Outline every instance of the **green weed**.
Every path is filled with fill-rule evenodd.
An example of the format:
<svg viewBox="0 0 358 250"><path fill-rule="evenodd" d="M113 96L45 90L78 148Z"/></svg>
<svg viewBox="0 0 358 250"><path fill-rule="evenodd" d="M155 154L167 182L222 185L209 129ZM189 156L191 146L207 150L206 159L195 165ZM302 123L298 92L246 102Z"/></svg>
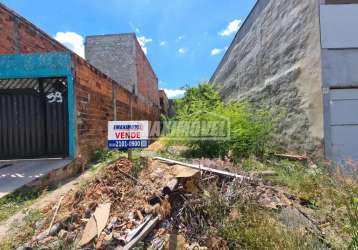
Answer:
<svg viewBox="0 0 358 250"><path fill-rule="evenodd" d="M45 192L46 192L43 188L37 187L23 187L8 195L0 199L0 221L4 221L17 212L30 205L39 197Z"/></svg>
<svg viewBox="0 0 358 250"><path fill-rule="evenodd" d="M94 163L96 163L106 161L109 159L113 158L113 155L117 153L115 152L117 151L113 150L99 148L94 150L90 158L90 161Z"/></svg>
<svg viewBox="0 0 358 250"><path fill-rule="evenodd" d="M182 99L178 99L175 104L176 115L173 120L193 124L203 124L203 122L210 122L227 121L221 129L224 135L229 135L229 140L203 140L200 138L187 138L184 136L180 142L185 145L189 146L191 155L195 157L222 157L230 154L235 158L241 158L253 155L261 157L267 153L272 147L271 143L275 125L278 118L274 118L272 109L264 107L255 107L247 102L225 104L221 101L218 93L208 84L201 84L197 87L187 88L185 96ZM183 126L174 127L168 137L175 135L187 135L190 128ZM170 143L177 143L179 142L174 140Z"/></svg>
<svg viewBox="0 0 358 250"><path fill-rule="evenodd" d="M16 233L10 235L7 239L0 243L0 249L3 250L10 250L16 248L16 246L20 245L26 242L32 238L35 233L35 229L34 224L41 219L41 215L40 211L36 210L30 210L26 212L26 214L21 223L17 224L14 224L12 230Z"/></svg>

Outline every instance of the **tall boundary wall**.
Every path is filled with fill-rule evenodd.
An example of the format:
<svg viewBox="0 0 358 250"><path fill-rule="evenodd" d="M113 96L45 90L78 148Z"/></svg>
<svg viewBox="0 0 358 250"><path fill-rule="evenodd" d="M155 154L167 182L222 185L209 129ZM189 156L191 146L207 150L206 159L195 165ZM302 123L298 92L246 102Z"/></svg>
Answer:
<svg viewBox="0 0 358 250"><path fill-rule="evenodd" d="M258 0L251 12L239 30L215 72L210 81L220 92L226 102L246 99L254 103L258 103L283 109L287 114L280 126L281 132L277 139L290 149L295 150L323 152L323 112L320 57L319 0Z"/></svg>

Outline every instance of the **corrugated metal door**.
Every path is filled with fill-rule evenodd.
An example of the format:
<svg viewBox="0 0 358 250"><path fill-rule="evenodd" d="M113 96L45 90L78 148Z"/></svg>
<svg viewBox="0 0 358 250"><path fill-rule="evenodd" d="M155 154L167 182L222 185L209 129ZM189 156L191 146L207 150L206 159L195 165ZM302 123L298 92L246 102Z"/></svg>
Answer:
<svg viewBox="0 0 358 250"><path fill-rule="evenodd" d="M67 102L67 89L64 81L59 79L23 79L19 80L0 80L0 159L19 159L30 158L53 157L66 157L68 154L68 125Z"/></svg>
<svg viewBox="0 0 358 250"><path fill-rule="evenodd" d="M330 111L331 123L330 121L331 131L331 145L332 155L334 160L341 161L358 160L358 89L331 89Z"/></svg>

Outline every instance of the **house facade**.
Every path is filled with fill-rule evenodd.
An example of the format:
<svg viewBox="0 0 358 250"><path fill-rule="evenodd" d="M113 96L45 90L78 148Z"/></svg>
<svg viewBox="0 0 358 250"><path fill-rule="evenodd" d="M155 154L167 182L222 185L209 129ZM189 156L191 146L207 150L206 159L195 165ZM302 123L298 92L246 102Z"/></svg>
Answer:
<svg viewBox="0 0 358 250"><path fill-rule="evenodd" d="M139 79L137 86L138 92L133 92L128 89L128 82L120 79L121 74L114 79L68 49L31 23L4 5L0 3L0 153L0 159L15 159L53 157L76 159L85 162L89 159L94 149L107 147L107 122L113 120L158 120L160 115L159 100L158 94L152 95L147 93L148 89ZM138 77L154 79L150 91L158 93L154 71L143 70L138 73ZM139 46L135 57L131 58L144 68L150 68L149 62L139 50ZM151 95L150 99L142 98Z"/></svg>

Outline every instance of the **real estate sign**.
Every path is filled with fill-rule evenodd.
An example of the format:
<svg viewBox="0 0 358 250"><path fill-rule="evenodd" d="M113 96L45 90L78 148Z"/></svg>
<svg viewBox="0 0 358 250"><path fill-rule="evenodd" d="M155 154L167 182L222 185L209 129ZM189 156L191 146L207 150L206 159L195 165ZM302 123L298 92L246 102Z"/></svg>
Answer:
<svg viewBox="0 0 358 250"><path fill-rule="evenodd" d="M148 145L148 141L149 121L108 121L108 148L113 149L118 149L139 148L146 148Z"/></svg>

